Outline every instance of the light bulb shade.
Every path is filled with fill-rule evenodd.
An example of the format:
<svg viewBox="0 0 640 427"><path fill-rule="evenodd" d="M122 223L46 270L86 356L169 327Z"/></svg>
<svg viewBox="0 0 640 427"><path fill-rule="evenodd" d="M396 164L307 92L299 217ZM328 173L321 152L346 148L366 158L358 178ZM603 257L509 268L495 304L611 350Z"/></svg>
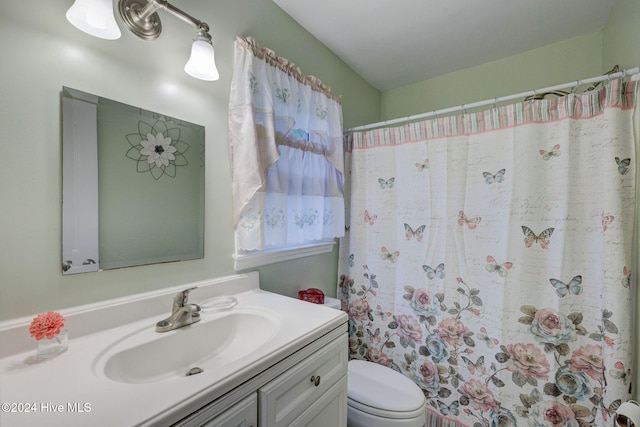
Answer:
<svg viewBox="0 0 640 427"><path fill-rule="evenodd" d="M195 78L210 81L214 81L219 79L219 73L216 66L214 49L210 41L205 38L206 37L197 36L192 45L191 55L184 68L185 72Z"/></svg>
<svg viewBox="0 0 640 427"><path fill-rule="evenodd" d="M74 4L69 8L66 14L67 20L73 25L84 32L96 37L106 39L112 40L120 38L121 33L114 16L112 0L75 0Z"/></svg>

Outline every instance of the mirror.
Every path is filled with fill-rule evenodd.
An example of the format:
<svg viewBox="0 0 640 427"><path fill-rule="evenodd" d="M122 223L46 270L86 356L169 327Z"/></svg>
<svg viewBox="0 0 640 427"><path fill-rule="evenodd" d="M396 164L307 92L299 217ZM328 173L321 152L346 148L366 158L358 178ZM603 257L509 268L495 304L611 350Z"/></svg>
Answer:
<svg viewBox="0 0 640 427"><path fill-rule="evenodd" d="M63 164L63 183L62 266L63 274L69 274L142 265L204 258L204 127L181 120L69 88L62 88Z"/></svg>

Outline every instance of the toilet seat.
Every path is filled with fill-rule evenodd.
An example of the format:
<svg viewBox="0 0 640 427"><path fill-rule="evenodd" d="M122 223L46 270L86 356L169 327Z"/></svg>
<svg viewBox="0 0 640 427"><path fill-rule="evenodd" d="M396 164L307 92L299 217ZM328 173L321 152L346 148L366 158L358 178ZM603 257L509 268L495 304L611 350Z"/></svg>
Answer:
<svg viewBox="0 0 640 427"><path fill-rule="evenodd" d="M411 411L390 411L372 407L370 406L364 405L354 400L348 398L348 405L349 407L373 416L385 419L398 419L396 420L413 419L418 418L425 415L425 405Z"/></svg>
<svg viewBox="0 0 640 427"><path fill-rule="evenodd" d="M388 418L399 419L414 418L424 413L426 402L423 392L413 381L390 368L371 362L360 360L350 360L348 364L348 404L354 408L373 415Z"/></svg>

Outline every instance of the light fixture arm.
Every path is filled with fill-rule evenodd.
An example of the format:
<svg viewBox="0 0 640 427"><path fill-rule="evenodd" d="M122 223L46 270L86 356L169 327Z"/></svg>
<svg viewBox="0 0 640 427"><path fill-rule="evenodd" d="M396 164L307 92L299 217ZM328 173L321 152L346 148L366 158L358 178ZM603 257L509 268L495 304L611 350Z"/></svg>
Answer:
<svg viewBox="0 0 640 427"><path fill-rule="evenodd" d="M209 25L199 20L178 8L172 5L166 0L150 0L150 3L155 3L159 4L162 9L172 15L180 19L184 22L193 26L199 30L203 30L205 32L209 33Z"/></svg>
<svg viewBox="0 0 640 427"><path fill-rule="evenodd" d="M118 9L121 17L126 27L139 37L145 40L154 40L158 38L162 30L161 21L156 11L163 10L198 29L198 34L211 39L208 25L169 3L167 0L119 0L118 5Z"/></svg>

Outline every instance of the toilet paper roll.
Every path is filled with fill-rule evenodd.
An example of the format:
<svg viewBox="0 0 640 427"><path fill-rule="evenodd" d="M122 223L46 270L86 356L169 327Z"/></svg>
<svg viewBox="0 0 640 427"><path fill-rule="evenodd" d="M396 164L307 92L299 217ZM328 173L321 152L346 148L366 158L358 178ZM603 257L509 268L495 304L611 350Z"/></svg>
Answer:
<svg viewBox="0 0 640 427"><path fill-rule="evenodd" d="M635 426L640 427L640 407L636 401L632 401L622 403L616 412L616 421L617 425L625 427L628 426Z"/></svg>

